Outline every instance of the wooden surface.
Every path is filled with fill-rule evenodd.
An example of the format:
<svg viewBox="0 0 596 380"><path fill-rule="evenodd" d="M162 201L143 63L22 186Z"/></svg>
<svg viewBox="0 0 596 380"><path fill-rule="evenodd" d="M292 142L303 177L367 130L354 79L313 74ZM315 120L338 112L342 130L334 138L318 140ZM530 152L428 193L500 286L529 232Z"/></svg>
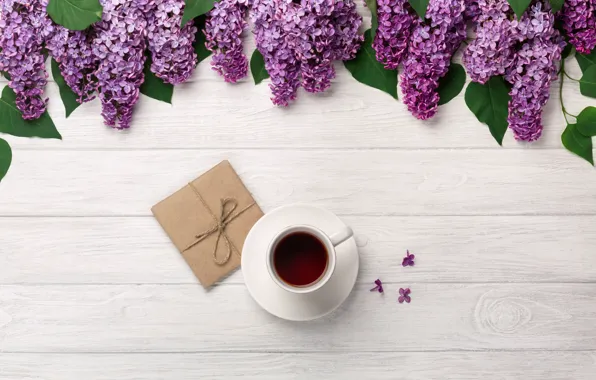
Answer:
<svg viewBox="0 0 596 380"><path fill-rule="evenodd" d="M297 103L285 110L270 105L267 85L254 86L249 78L239 85L226 85L203 62L190 83L176 90L173 106L142 97L136 111L132 130L122 133L103 127L97 101L81 107L66 121L54 82L49 84L50 111L65 141L8 138L14 149L14 165L0 187L0 380L325 379L530 379L593 379L596 372L596 178L593 168L561 148L560 135L564 125L555 88L545 112L545 131L542 140L533 145L519 144L508 134L501 149L467 109L461 95L440 110L439 116L426 124L412 119L403 104L378 91L359 84L338 64L338 78L329 92L318 97L301 92ZM150 213L150 207L220 160L229 159L265 211L293 202L313 203L336 212L354 229L361 254L361 269L357 286L345 304L329 317L307 323L292 323L276 319L259 308L249 296L239 271L209 292L203 290ZM574 113L589 103L571 82L564 91L567 108ZM412 288L412 304L399 305L396 293L399 286ZM400 264L407 248L416 254L416 267L403 269ZM378 276L386 283L384 296L367 291Z"/></svg>

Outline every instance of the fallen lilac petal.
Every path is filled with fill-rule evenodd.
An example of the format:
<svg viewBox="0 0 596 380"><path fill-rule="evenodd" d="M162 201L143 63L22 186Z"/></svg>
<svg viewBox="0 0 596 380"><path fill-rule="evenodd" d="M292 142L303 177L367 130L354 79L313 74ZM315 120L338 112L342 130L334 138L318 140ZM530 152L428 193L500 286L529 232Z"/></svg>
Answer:
<svg viewBox="0 0 596 380"><path fill-rule="evenodd" d="M405 300L406 303L410 303L411 302L411 298L409 295L411 292L412 291L408 288L405 289L401 288L399 290L400 297L398 298L398 302L402 304Z"/></svg>
<svg viewBox="0 0 596 380"><path fill-rule="evenodd" d="M409 249L407 252L406 258L405 256L402 262L402 264L403 267L409 266L413 266L415 265L414 260L415 259L415 255L409 253Z"/></svg>
<svg viewBox="0 0 596 380"><path fill-rule="evenodd" d="M378 291L379 293L383 293L384 289L383 291L382 283L380 279L377 279L374 283L377 285L372 289L369 291Z"/></svg>

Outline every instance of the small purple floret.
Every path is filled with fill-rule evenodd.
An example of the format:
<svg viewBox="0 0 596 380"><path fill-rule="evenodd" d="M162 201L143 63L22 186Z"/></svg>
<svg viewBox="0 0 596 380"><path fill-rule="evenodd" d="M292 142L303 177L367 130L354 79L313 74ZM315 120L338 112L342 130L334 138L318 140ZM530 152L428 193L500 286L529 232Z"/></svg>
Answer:
<svg viewBox="0 0 596 380"><path fill-rule="evenodd" d="M409 295L411 292L412 291L408 288L405 289L401 288L399 290L400 297L399 295L398 301L399 303L403 303L405 301L406 303L410 303L411 302L411 298Z"/></svg>
<svg viewBox="0 0 596 380"><path fill-rule="evenodd" d="M380 293L382 293L384 292L381 280L380 279L376 279L374 283L377 285L369 291L372 291L370 292L377 291Z"/></svg>
<svg viewBox="0 0 596 380"><path fill-rule="evenodd" d="M406 257L403 258L402 265L404 267L410 266L414 266L415 265L414 258L415 260L415 256L414 254L410 254L408 249Z"/></svg>

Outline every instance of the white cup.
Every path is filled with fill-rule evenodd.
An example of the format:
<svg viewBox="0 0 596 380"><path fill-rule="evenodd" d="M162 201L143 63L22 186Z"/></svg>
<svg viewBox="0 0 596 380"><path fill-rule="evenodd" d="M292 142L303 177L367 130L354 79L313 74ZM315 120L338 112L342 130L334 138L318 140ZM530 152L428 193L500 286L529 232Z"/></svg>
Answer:
<svg viewBox="0 0 596 380"><path fill-rule="evenodd" d="M335 248L353 236L352 230L346 226L330 236L329 236L319 229L313 226L307 225L296 225L285 228L278 233L268 246L266 258L268 271L271 277L276 284L289 292L303 294L314 292L324 286L332 276L335 269L336 261L336 252ZM327 265L325 269L318 279L311 283L303 286L294 286L285 282L276 271L274 263L274 253L278 244L288 235L301 232L309 234L317 238L324 246L328 255Z"/></svg>

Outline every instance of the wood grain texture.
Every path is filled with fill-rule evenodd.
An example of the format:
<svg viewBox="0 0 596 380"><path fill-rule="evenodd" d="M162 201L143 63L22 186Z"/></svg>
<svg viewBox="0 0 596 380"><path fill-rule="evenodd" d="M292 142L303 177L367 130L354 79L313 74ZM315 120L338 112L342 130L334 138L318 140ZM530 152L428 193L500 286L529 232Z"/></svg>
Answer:
<svg viewBox="0 0 596 380"><path fill-rule="evenodd" d="M361 256L360 282L369 285L378 277L386 283L422 282L429 283L445 282L466 283L501 282L596 282L596 229L596 216L554 217L550 216L450 217L382 217L348 216L343 219L354 229ZM110 218L0 218L0 231L11 231L2 238L2 254L0 258L0 284L41 284L46 283L75 284L198 283L189 268L156 222L152 217ZM404 269L400 264L407 248L416 254L417 267ZM225 284L240 284L244 282L241 273L237 272L225 280Z"/></svg>
<svg viewBox="0 0 596 380"><path fill-rule="evenodd" d="M596 214L596 178L592 167L563 150L510 151L480 150L432 150L410 151L373 150L293 151L268 150L144 151L21 151L14 154L11 174L0 185L0 216L13 215L55 216L60 215L136 215L150 215L150 207L175 191L223 159L229 159L264 211L289 203L300 202L322 206L342 215L419 215Z"/></svg>
<svg viewBox="0 0 596 380"><path fill-rule="evenodd" d="M355 148L366 147L389 148L488 148L502 151L489 133L488 128L477 121L464 103L463 92L451 102L441 108L437 116L426 122L416 120L407 110L403 103L379 91L356 82L345 69L337 64L338 75L330 90L324 94L314 95L300 91L298 99L289 109L276 107L269 101L270 91L266 83L255 86L250 78L235 85L225 84L205 65L200 65L197 81L176 87L172 105L142 97L135 108L132 128L124 132L114 131L103 125L99 100L83 105L66 120L55 83L49 84L47 94L51 99L49 111L63 137L63 141L39 140L8 138L14 149L79 149L214 148L291 148L298 147L321 148ZM507 133L504 144L505 148L561 148L560 136L565 126L559 106L557 88L553 86L550 100L545 109L544 118L545 128L542 139L533 144L522 144L514 141L511 133ZM565 97L569 110L577 112L594 102L580 94L578 86L566 86Z"/></svg>
<svg viewBox="0 0 596 380"><path fill-rule="evenodd" d="M207 292L196 285L171 285L1 286L0 291L0 339L3 351L20 352L186 352L233 352L237 351L270 352L344 351L349 352L374 351L493 350L592 350L596 345L596 287L592 284L427 284L403 282L412 289L412 304L397 304L396 297L397 286L387 287L385 295L369 292L369 285L358 285L345 303L331 315L309 323L291 323L273 317L256 305L244 286L222 285Z"/></svg>
<svg viewBox="0 0 596 380"><path fill-rule="evenodd" d="M596 228L596 182L593 169L561 147L560 136L564 126L556 83L544 112L543 139L531 145L516 143L508 132L502 150L466 107L462 92L430 122L415 121L401 102L357 82L337 63L337 77L328 93L316 96L301 91L297 101L286 110L272 106L267 82L255 87L249 77L237 85L225 84L204 61L188 84L177 87L172 106L142 97L135 110L132 130L118 133L102 125L99 100L82 106L67 120L54 82L48 84L49 110L64 141L6 138L14 148L13 168L0 185L0 380L58 380L323 379L592 380L596 371ZM271 317L251 300L239 271L208 293L203 290L150 213L150 207L225 157L230 159L265 211L293 202L313 203L338 213L354 228L361 255L361 270L355 291L341 308L327 318L303 324L291 323ZM576 83L567 80L563 91L566 107L574 114L594 102L580 95ZM406 248L417 254L416 267L403 269L400 264ZM412 288L412 304L397 304L397 288ZM386 294L369 293L370 283L379 276L385 282ZM255 49L250 32L244 34L246 53ZM572 59L566 64L574 78L581 75ZM367 28L370 12L358 1Z"/></svg>
<svg viewBox="0 0 596 380"><path fill-rule="evenodd" d="M523 354L506 352L435 352L379 353L319 353L308 354L242 353L238 354L220 353L180 354L129 354L125 355L107 354L96 355L68 354L30 354L24 355L0 354L0 377L4 380L34 379L39 380L172 380L246 379L271 380L311 380L319 378L329 380L380 379L415 380L443 379L448 380L505 380L522 378L526 380L592 380L596 369L596 355L592 352L527 352Z"/></svg>

